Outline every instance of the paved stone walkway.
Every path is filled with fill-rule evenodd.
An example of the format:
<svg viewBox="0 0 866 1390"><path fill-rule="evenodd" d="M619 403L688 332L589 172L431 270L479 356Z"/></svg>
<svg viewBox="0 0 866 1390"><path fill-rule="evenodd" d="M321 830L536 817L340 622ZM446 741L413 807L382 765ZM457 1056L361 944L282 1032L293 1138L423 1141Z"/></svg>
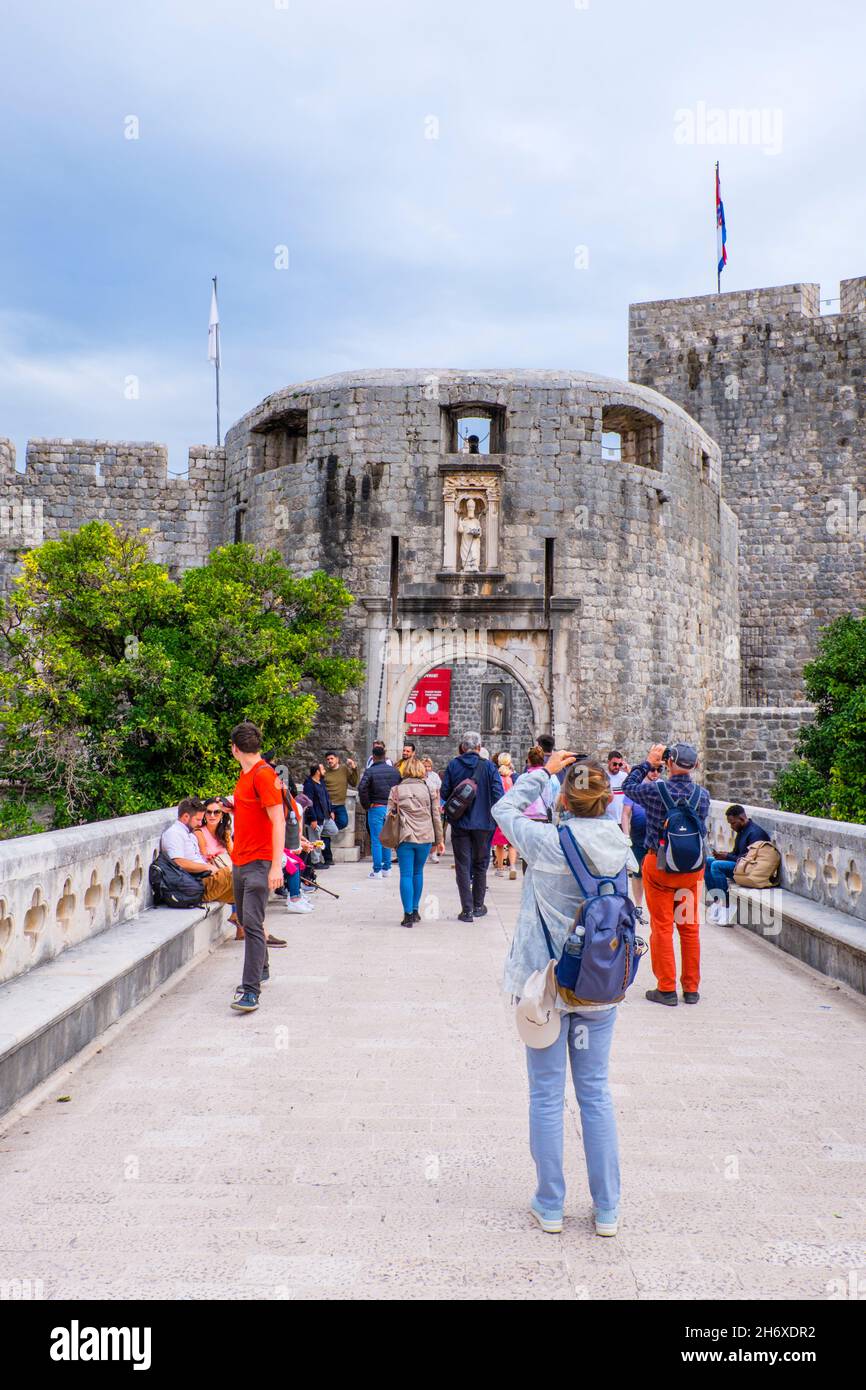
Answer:
<svg viewBox="0 0 866 1390"><path fill-rule="evenodd" d="M644 1001L648 963L618 1021L611 1068L619 1119L625 1191L622 1233L614 1241L595 1238L573 1108L567 1120L568 1198L563 1236L545 1236L526 1217L533 1176L527 1145L524 1061L498 982L521 885L492 878L489 916L470 928L457 922L453 871L449 861L428 867L429 909L443 916L402 931L397 882L369 882L366 865L340 865L322 878L342 894L338 905L319 899L314 916L290 918L275 904L270 929L291 939L289 950L271 952L272 977L259 1012L243 1018L227 1008L239 975L241 945L228 942L113 1037L63 1085L72 1102L46 1101L0 1137L0 1279L42 1279L46 1298L687 1298L827 1298L829 1281L866 1288L864 1090L866 1005L742 930L704 927L704 997L699 1007L665 1010Z"/></svg>

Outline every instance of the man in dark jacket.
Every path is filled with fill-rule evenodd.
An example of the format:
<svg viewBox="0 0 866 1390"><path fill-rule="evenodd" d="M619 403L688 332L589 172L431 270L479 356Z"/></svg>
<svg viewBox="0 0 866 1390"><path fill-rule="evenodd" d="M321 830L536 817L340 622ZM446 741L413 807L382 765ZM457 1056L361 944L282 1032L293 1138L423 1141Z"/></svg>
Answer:
<svg viewBox="0 0 866 1390"><path fill-rule="evenodd" d="M303 785L303 792L310 799L311 805L305 810L304 817L310 840L322 839L321 828L324 822L332 816L332 807L324 779L324 768L322 764L310 765L309 774ZM332 862L318 865L319 869L332 867Z"/></svg>
<svg viewBox="0 0 866 1390"><path fill-rule="evenodd" d="M382 743L376 742L373 746L371 759L361 778L358 790L359 802L366 812L373 864L369 877L375 879L388 876L391 871L391 850L381 845L379 838L385 819L389 794L392 787L401 781L400 772L386 759L386 749Z"/></svg>
<svg viewBox="0 0 866 1390"><path fill-rule="evenodd" d="M729 825L736 836L731 854L721 858L708 855L705 870L705 885L708 897L712 898L707 913L708 920L720 925L731 925L728 901L728 888L738 860L744 855L751 844L761 841L771 841L772 837L764 828L750 818L743 805L735 804L728 807L725 814Z"/></svg>
<svg viewBox="0 0 866 1390"><path fill-rule="evenodd" d="M498 770L491 761L480 757L481 738L478 732L466 731L460 746L460 754L449 763L443 776L440 795L443 804L459 784L470 778L478 786L474 798L466 811L452 826L452 843L461 909L458 920L468 922L487 914L485 901L491 837L495 829L490 807L505 794Z"/></svg>

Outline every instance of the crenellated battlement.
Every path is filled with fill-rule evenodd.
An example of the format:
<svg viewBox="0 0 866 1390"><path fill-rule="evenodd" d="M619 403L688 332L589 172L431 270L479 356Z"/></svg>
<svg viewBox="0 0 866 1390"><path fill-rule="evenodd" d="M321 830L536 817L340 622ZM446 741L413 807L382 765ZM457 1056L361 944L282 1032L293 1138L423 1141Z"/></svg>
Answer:
<svg viewBox="0 0 866 1390"><path fill-rule="evenodd" d="M16 448L10 440L0 439L0 589L11 580L20 551L95 519L125 525L129 530L152 529L154 556L176 572L203 561L212 548L223 539L222 527L225 474L225 448L205 445L190 446L187 475L173 475L169 472L167 446L158 442L35 437L27 442L24 470L16 470Z"/></svg>
<svg viewBox="0 0 866 1390"><path fill-rule="evenodd" d="M841 281L838 313L821 314L821 286L806 282L673 299L641 302L629 306L630 349L637 350L648 335L678 328L695 336L718 330L759 325L796 318L812 322L818 331L833 330L840 319L866 315L866 276Z"/></svg>

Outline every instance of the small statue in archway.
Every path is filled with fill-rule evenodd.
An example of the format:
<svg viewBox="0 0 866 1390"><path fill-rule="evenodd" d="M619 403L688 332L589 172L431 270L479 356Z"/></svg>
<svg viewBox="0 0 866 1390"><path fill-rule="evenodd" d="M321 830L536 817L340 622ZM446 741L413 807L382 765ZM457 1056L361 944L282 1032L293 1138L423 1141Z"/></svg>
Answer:
<svg viewBox="0 0 866 1390"><path fill-rule="evenodd" d="M505 707L504 697L500 691L496 690L491 693L489 704L489 732L501 735L503 731Z"/></svg>

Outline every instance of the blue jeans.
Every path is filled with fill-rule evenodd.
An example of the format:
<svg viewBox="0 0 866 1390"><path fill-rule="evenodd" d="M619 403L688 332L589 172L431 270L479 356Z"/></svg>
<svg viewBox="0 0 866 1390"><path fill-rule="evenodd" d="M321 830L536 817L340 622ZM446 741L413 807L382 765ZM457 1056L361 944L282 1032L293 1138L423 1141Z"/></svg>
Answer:
<svg viewBox="0 0 866 1390"><path fill-rule="evenodd" d="M396 852L400 873L400 893L404 912L408 914L418 911L423 891L423 872L432 842L419 843L406 841L399 844Z"/></svg>
<svg viewBox="0 0 866 1390"><path fill-rule="evenodd" d="M332 817L340 832L342 832L348 825L348 814L345 805L332 806ZM333 855L331 843L331 837L325 836L325 847L323 853L324 862L329 864L333 862Z"/></svg>
<svg viewBox="0 0 866 1390"><path fill-rule="evenodd" d="M724 896L724 902L728 903L728 888L736 866L736 860L708 858L705 865L705 886L707 894L713 892L717 895L721 892ZM715 901L723 901L716 895Z"/></svg>
<svg viewBox="0 0 866 1390"><path fill-rule="evenodd" d="M301 896L301 877L299 869L291 873L284 871L284 884L288 891L291 899L295 900Z"/></svg>
<svg viewBox="0 0 866 1390"><path fill-rule="evenodd" d="M604 1013L563 1014L559 1039L546 1048L526 1048L530 1107L530 1150L536 1165L538 1183L534 1201L539 1210L561 1214L567 1189L563 1169L563 1125L566 1058L570 1061L572 1078L579 1109L590 1192L596 1212L617 1212L621 1193L616 1119L608 1083L608 1062L616 1015L616 1007Z"/></svg>
<svg viewBox="0 0 866 1390"><path fill-rule="evenodd" d="M374 871L391 870L391 850L380 845L379 836L384 824L387 809L385 805L371 807L367 812L367 821L371 844L371 849Z"/></svg>

